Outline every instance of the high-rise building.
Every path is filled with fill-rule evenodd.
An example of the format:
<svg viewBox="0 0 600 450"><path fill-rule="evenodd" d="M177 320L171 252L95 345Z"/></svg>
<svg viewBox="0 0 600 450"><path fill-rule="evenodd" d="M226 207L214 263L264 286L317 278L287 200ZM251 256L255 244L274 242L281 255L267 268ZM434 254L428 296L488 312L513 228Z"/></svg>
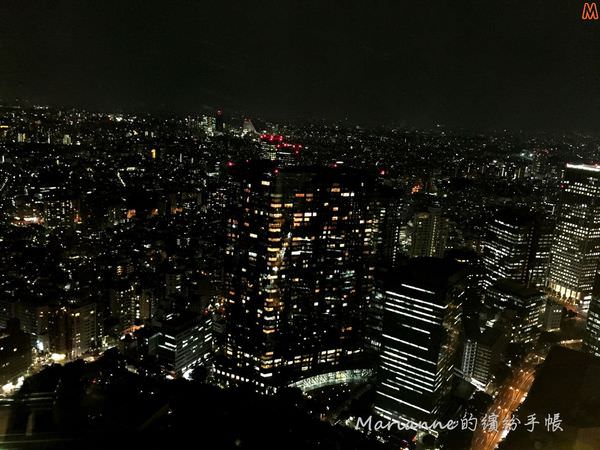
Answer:
<svg viewBox="0 0 600 450"><path fill-rule="evenodd" d="M75 306L68 308L68 317L70 340L70 344L68 349L68 353L71 358L79 357L93 349L98 347L97 313L96 303L88 303Z"/></svg>
<svg viewBox="0 0 600 450"><path fill-rule="evenodd" d="M224 302L225 310L225 333L222 357L216 366L216 375L227 383L251 382L259 390L268 391L296 380L323 373L331 373L352 365L360 355L362 347L361 316L366 309L374 267L370 265L373 248L371 240L373 222L368 198L369 182L362 172L331 168L297 167L280 168L265 161L238 168L236 175L241 191L237 203L233 204L227 230L228 242L226 249Z"/></svg>
<svg viewBox="0 0 600 450"><path fill-rule="evenodd" d="M215 120L215 131L219 133L223 133L225 128L224 119L224 118L222 110L218 110L216 113Z"/></svg>
<svg viewBox="0 0 600 450"><path fill-rule="evenodd" d="M484 389L491 379L494 370L498 365L505 346L505 340L501 328L486 327L482 333L478 327L465 327L466 329L461 365L461 371L464 378L480 389Z"/></svg>
<svg viewBox="0 0 600 450"><path fill-rule="evenodd" d="M54 305L48 306L40 318L46 328L47 342L43 349L52 353L63 354L70 359L75 359L92 350L99 346L98 337L97 311L96 304L92 302L82 302L82 303L70 305Z"/></svg>
<svg viewBox="0 0 600 450"><path fill-rule="evenodd" d="M594 299L590 305L586 325L583 341L582 350L586 351L597 356L600 356L600 303L598 300Z"/></svg>
<svg viewBox="0 0 600 450"><path fill-rule="evenodd" d="M383 315L380 360L374 409L377 414L389 420L422 421L431 421L441 416L445 411L449 397L452 377L458 367L461 330L462 301L464 294L464 271L462 265L450 260L434 258L417 258L409 260L405 266L389 272L378 281L376 290L382 299Z"/></svg>
<svg viewBox="0 0 600 450"><path fill-rule="evenodd" d="M273 161L280 166L287 166L298 165L300 160L300 152L302 148L301 144L290 143L285 141L284 136L277 134L260 134L259 139L261 150L261 155L264 159Z"/></svg>
<svg viewBox="0 0 600 450"><path fill-rule="evenodd" d="M187 312L169 315L161 327L150 339L151 353L155 355L166 371L170 372L172 376L186 376L196 366L209 364L212 347L212 320L210 316Z"/></svg>
<svg viewBox="0 0 600 450"><path fill-rule="evenodd" d="M483 265L486 272L483 282L486 287L490 287L497 279L509 279L526 284L532 284L538 287L546 286L550 252L553 235L553 222L544 218L541 214L533 213L528 210L513 208L507 208L498 212L489 224L483 247Z"/></svg>
<svg viewBox="0 0 600 450"><path fill-rule="evenodd" d="M243 122L242 133L243 136L249 135L252 136L258 134L250 118L245 118Z"/></svg>
<svg viewBox="0 0 600 450"><path fill-rule="evenodd" d="M409 241L407 230L409 220L406 202L403 197L401 192L387 188L382 188L379 202L380 220L379 235L377 240L379 261L382 266L389 267L397 265L404 255L408 254L408 246L406 242Z"/></svg>
<svg viewBox="0 0 600 450"><path fill-rule="evenodd" d="M486 294L486 303L498 315L504 313L504 318L508 318L506 332L510 342L516 343L533 344L540 335L543 324L546 301L546 294L536 289L510 279L500 279L495 282ZM505 314L508 310L511 314Z"/></svg>
<svg viewBox="0 0 600 450"><path fill-rule="evenodd" d="M576 305L584 312L588 310L592 296L592 292L600 258L600 165L568 164L565 169L562 183L557 222L556 238L552 249L549 282L549 287L553 295L562 301Z"/></svg>
<svg viewBox="0 0 600 450"><path fill-rule="evenodd" d="M548 298L546 305L544 316L543 330L548 332L559 331L560 329L562 317L563 307L562 305L555 302Z"/></svg>
<svg viewBox="0 0 600 450"><path fill-rule="evenodd" d="M446 244L448 237L449 222L447 217L443 216L440 208L435 208L431 207L426 211L416 213L413 219L413 224L412 239L410 257L443 257L446 248Z"/></svg>
<svg viewBox="0 0 600 450"><path fill-rule="evenodd" d="M124 278L115 281L109 290L109 302L111 315L119 320L119 330L124 333L132 327L141 323L141 308L142 300L138 283L134 280L128 278Z"/></svg>
<svg viewBox="0 0 600 450"><path fill-rule="evenodd" d="M6 330L6 335L0 336L0 361L3 361L0 365L0 383L4 385L10 382L14 382L20 377L25 375L32 363L32 358L31 335L21 330L18 319L10 319Z"/></svg>

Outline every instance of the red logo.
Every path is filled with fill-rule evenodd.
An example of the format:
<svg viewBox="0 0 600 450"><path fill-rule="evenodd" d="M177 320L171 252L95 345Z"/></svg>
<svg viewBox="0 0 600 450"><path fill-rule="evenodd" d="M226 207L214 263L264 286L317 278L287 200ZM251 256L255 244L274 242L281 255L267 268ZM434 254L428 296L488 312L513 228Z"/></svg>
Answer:
<svg viewBox="0 0 600 450"><path fill-rule="evenodd" d="M590 3L586 2L583 7L582 16L582 20L598 20L599 16L598 12L597 5L596 3Z"/></svg>

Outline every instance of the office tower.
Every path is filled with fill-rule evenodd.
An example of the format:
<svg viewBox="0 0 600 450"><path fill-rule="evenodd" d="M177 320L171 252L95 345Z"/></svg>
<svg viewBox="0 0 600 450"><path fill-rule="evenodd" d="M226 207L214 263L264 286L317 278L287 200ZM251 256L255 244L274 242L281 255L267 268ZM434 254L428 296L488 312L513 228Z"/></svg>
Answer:
<svg viewBox="0 0 600 450"><path fill-rule="evenodd" d="M600 257L600 166L596 166L580 164L567 164L563 177L557 219L556 239L552 249L549 282L549 287L553 296L561 301L578 306L583 312L587 312L592 296L592 291Z"/></svg>
<svg viewBox="0 0 600 450"><path fill-rule="evenodd" d="M435 258L416 258L408 261L406 266L390 271L378 280L376 289L383 301L383 315L380 360L374 409L377 414L390 420L432 421L444 413L449 396L453 374L459 363L458 354L462 326L461 321L462 299L464 295L464 272L461 265L453 261Z"/></svg>
<svg viewBox="0 0 600 450"><path fill-rule="evenodd" d="M188 376L193 368L200 365L207 365L210 361L212 346L212 320L210 316L187 312L169 315L158 331L150 337L150 353L155 355L165 370L173 376Z"/></svg>
<svg viewBox="0 0 600 450"><path fill-rule="evenodd" d="M411 257L443 257L445 250L448 237L448 218L443 216L440 208L429 207L427 212L420 212L416 213L413 219L413 223L412 240L410 254Z"/></svg>
<svg viewBox="0 0 600 450"><path fill-rule="evenodd" d="M533 261L531 265L530 276L528 280L528 284L537 288L545 290L548 284L548 280L551 257L551 250L554 242L556 225L554 219L543 213L536 214L534 233L533 236L534 240L532 248Z"/></svg>
<svg viewBox="0 0 600 450"><path fill-rule="evenodd" d="M490 287L497 279L509 279L523 283L543 287L546 283L550 251L553 235L553 223L541 214L533 213L528 210L513 208L508 208L500 210L489 224L483 247L483 265L486 272L483 282L485 287Z"/></svg>
<svg viewBox="0 0 600 450"><path fill-rule="evenodd" d="M215 123L215 131L219 133L223 133L225 128L224 123L223 111L219 110L216 112Z"/></svg>
<svg viewBox="0 0 600 450"><path fill-rule="evenodd" d="M501 328L486 327L482 333L477 326L465 326L465 337L461 365L461 371L465 379L480 389L484 389L491 379L493 372L497 367L505 347L505 340Z"/></svg>
<svg viewBox="0 0 600 450"><path fill-rule="evenodd" d="M380 224L377 242L378 248L378 259L381 265L385 267L391 267L399 264L403 255L408 255L407 236L406 229L409 221L406 203L401 192L384 187L378 200L379 208Z"/></svg>
<svg viewBox="0 0 600 450"><path fill-rule="evenodd" d="M299 165L300 153L303 145L286 142L282 135L274 134L261 134L259 138L261 149L261 156L265 159L273 161L280 166L284 167L286 166Z"/></svg>
<svg viewBox="0 0 600 450"><path fill-rule="evenodd" d="M548 332L559 331L560 329L563 309L562 305L557 303L550 299L548 299L546 304L546 308L544 314L544 319L543 330Z"/></svg>
<svg viewBox="0 0 600 450"><path fill-rule="evenodd" d="M182 270L174 267L169 269L165 275L165 296L172 296L177 294L181 292L184 278L184 274Z"/></svg>
<svg viewBox="0 0 600 450"><path fill-rule="evenodd" d="M362 346L361 317L366 308L374 269L370 264L372 253L371 235L372 219L367 197L371 187L362 172L335 168L297 167L280 168L264 161L238 167L234 177L238 180L241 192L232 208L227 230L228 242L226 247L224 300L225 318L224 354L216 369L216 375L226 383L251 382L258 390L271 391L292 381L324 373L332 373L348 367L360 357Z"/></svg>
<svg viewBox="0 0 600 450"><path fill-rule="evenodd" d="M582 350L600 357L600 303L595 297L590 305L583 339Z"/></svg>
<svg viewBox="0 0 600 450"><path fill-rule="evenodd" d="M258 134L250 118L245 118L243 124L242 132L242 136L250 135L251 136Z"/></svg>
<svg viewBox="0 0 600 450"><path fill-rule="evenodd" d="M507 327L506 331L510 341L514 343L534 344L541 332L543 321L544 310L546 303L546 295L537 289L509 279L499 279L491 286L486 295L485 302L497 314L503 315L503 318L507 320Z"/></svg>

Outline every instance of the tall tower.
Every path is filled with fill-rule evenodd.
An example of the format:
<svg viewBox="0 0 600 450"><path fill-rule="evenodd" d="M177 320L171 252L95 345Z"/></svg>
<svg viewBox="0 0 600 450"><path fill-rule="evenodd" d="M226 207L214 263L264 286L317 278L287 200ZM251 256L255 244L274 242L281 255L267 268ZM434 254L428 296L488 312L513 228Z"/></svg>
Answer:
<svg viewBox="0 0 600 450"><path fill-rule="evenodd" d="M583 312L587 312L592 298L592 291L600 257L600 165L567 164L563 177L557 223L556 238L551 254L551 263L549 277L549 287L554 296L564 301L578 306Z"/></svg>
<svg viewBox="0 0 600 450"><path fill-rule="evenodd" d="M500 279L508 279L525 284L532 284L538 287L546 286L549 258L553 235L553 223L540 215L526 210L515 208L508 208L500 211L488 225L487 234L485 238L483 252L483 263L486 273L484 281L485 286L489 288L494 282Z"/></svg>
<svg viewBox="0 0 600 450"><path fill-rule="evenodd" d="M225 330L223 354L217 363L216 375L222 380L234 384L244 382L253 384L257 390L268 392L290 383L317 374L334 372L348 366L361 356L362 343L361 326L368 299L368 289L374 268L369 264L372 253L371 232L371 210L366 196L369 191L365 177L361 172L336 169L297 167L280 168L265 161L243 167L235 176L241 190L237 203L232 206L227 232L228 236L225 267Z"/></svg>
<svg viewBox="0 0 600 450"><path fill-rule="evenodd" d="M379 189L380 193L379 207L380 213L378 243L378 252L379 264L384 267L391 267L397 265L404 255L408 254L407 235L406 230L408 226L409 216L407 205L401 193L385 186Z"/></svg>
<svg viewBox="0 0 600 450"><path fill-rule="evenodd" d="M223 133L224 131L224 119L222 110L218 110L216 113L215 122L215 131L219 133Z"/></svg>
<svg viewBox="0 0 600 450"><path fill-rule="evenodd" d="M411 250L410 255L413 257L443 257L448 236L448 218L443 216L440 208L430 208L425 212L419 212L415 214L413 221L413 229Z"/></svg>
<svg viewBox="0 0 600 450"><path fill-rule="evenodd" d="M243 122L242 133L242 135L254 135L258 134L250 118L245 118Z"/></svg>
<svg viewBox="0 0 600 450"><path fill-rule="evenodd" d="M499 279L491 286L486 297L486 302L495 312L500 314L504 313L505 317L509 317L506 334L511 342L534 345L539 337L543 323L543 317L546 305L546 295L542 292L533 287L529 287L523 284L510 279Z"/></svg>
<svg viewBox="0 0 600 450"><path fill-rule="evenodd" d="M457 365L461 325L462 298L464 294L464 273L460 264L450 260L434 258L417 258L409 260L406 266L387 273L378 280L375 295L379 297L383 308L382 332L379 370L374 408L377 414L389 420L422 421L431 421L443 414L449 398L452 376Z"/></svg>

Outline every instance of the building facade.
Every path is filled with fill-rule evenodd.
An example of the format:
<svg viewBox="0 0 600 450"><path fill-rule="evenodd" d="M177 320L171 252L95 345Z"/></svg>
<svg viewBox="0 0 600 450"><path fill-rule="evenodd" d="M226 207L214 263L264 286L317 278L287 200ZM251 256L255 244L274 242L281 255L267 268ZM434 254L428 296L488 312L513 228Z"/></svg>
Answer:
<svg viewBox="0 0 600 450"><path fill-rule="evenodd" d="M580 164L567 164L562 181L557 223L556 239L552 249L549 285L552 295L562 301L578 306L583 312L587 312L592 298L592 293L600 256L600 166L596 166Z"/></svg>
<svg viewBox="0 0 600 450"><path fill-rule="evenodd" d="M549 265L550 252L554 234L553 222L540 214L521 209L509 208L499 211L489 224L483 247L483 265L486 273L484 279L484 286L489 288L497 279L510 279L522 283L542 287L546 285Z"/></svg>
<svg viewBox="0 0 600 450"><path fill-rule="evenodd" d="M268 391L302 378L351 366L359 358L362 349L361 314L367 308L369 291L374 269L370 264L373 251L371 211L367 197L369 183L362 173L332 168L280 168L265 161L246 168L235 175L241 190L240 201L232 205L228 227L228 242L226 251L224 300L225 324L223 351L215 372L226 384L251 383L259 390Z"/></svg>
<svg viewBox="0 0 600 450"><path fill-rule="evenodd" d="M443 257L445 251L448 238L449 228L449 219L443 215L440 208L429 207L427 211L418 212L414 215L413 222L412 238L410 254L411 257Z"/></svg>
<svg viewBox="0 0 600 450"><path fill-rule="evenodd" d="M374 410L378 415L390 420L421 421L431 421L441 416L446 408L454 374L459 364L459 350L462 326L461 319L464 290L464 271L461 265L449 260L433 258L417 258L409 261L406 266L387 273L376 287L383 300L383 314L380 356Z"/></svg>
<svg viewBox="0 0 600 450"><path fill-rule="evenodd" d="M533 345L539 337L544 323L544 315L547 301L546 294L536 289L509 279L500 279L495 282L486 294L485 302L498 317L502 315L506 322L506 332L510 342Z"/></svg>

